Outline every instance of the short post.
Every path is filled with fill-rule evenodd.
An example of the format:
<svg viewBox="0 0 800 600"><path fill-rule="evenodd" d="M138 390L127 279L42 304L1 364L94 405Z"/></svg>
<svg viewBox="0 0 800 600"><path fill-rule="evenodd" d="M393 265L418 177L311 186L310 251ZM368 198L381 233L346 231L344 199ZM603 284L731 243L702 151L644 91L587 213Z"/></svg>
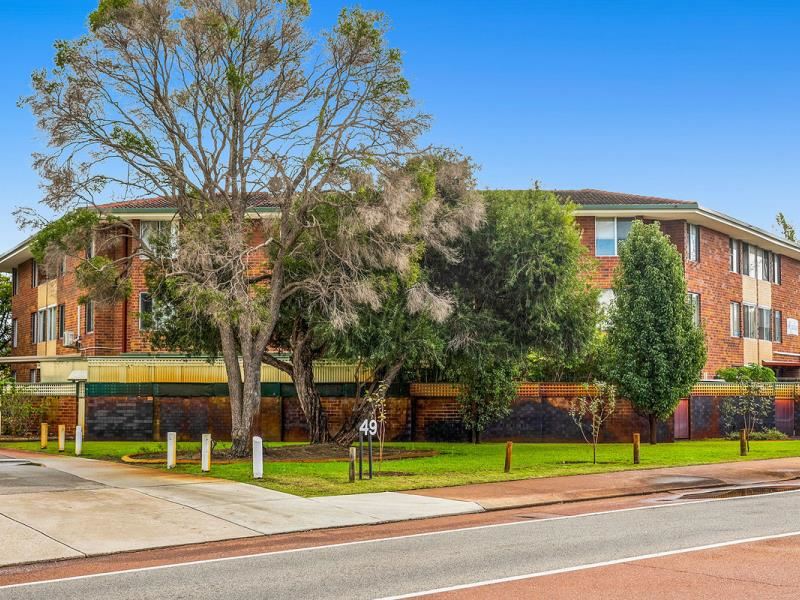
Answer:
<svg viewBox="0 0 800 600"><path fill-rule="evenodd" d="M48 444L48 423L41 423L40 434L40 449L46 449Z"/></svg>
<svg viewBox="0 0 800 600"><path fill-rule="evenodd" d="M633 464L640 464L640 433L633 433Z"/></svg>
<svg viewBox="0 0 800 600"><path fill-rule="evenodd" d="M167 439L167 468L170 469L174 468L176 465L176 432L168 432Z"/></svg>
<svg viewBox="0 0 800 600"><path fill-rule="evenodd" d="M355 482L355 473L356 451L356 447L350 447L349 452L349 482Z"/></svg>
<svg viewBox="0 0 800 600"><path fill-rule="evenodd" d="M65 425L61 424L58 427L58 452L65 452L66 430Z"/></svg>
<svg viewBox="0 0 800 600"><path fill-rule="evenodd" d="M253 479L263 479L263 441L261 437L255 436L253 439L253 452L252 456L253 464Z"/></svg>
<svg viewBox="0 0 800 600"><path fill-rule="evenodd" d="M80 456L82 452L82 443L83 439L82 434L82 427L78 424L75 431L75 455Z"/></svg>
<svg viewBox="0 0 800 600"><path fill-rule="evenodd" d="M206 472L210 472L211 462L211 434L202 434L201 439L201 471Z"/></svg>
<svg viewBox="0 0 800 600"><path fill-rule="evenodd" d="M512 458L513 442L509 441L506 444L505 462L504 469L504 473L510 473L511 470Z"/></svg>
<svg viewBox="0 0 800 600"><path fill-rule="evenodd" d="M741 429L739 433L740 433L740 456L747 456L748 452L747 451L747 434L746 429Z"/></svg>

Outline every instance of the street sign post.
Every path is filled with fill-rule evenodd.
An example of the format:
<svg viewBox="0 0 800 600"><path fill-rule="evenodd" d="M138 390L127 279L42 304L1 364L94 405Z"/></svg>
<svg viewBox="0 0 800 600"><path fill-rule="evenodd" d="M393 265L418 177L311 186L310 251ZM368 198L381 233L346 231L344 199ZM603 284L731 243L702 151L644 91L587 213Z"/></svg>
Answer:
<svg viewBox="0 0 800 600"><path fill-rule="evenodd" d="M363 448L364 438L366 435L368 442L368 478L372 480L373 474L373 436L377 434L378 428L377 421L373 418L369 418L363 420L358 429L359 433L359 480L363 479Z"/></svg>

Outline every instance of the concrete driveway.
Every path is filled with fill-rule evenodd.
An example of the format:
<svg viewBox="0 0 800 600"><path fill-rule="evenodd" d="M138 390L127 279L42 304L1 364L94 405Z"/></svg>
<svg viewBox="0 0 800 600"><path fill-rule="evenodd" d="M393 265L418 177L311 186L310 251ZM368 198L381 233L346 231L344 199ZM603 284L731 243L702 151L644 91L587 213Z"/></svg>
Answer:
<svg viewBox="0 0 800 600"><path fill-rule="evenodd" d="M367 494L309 499L237 482L178 474L147 468L65 456L47 456L3 449L0 459L0 541L0 566L44 560L84 556L297 531L477 512L483 509L475 503L397 493Z"/></svg>

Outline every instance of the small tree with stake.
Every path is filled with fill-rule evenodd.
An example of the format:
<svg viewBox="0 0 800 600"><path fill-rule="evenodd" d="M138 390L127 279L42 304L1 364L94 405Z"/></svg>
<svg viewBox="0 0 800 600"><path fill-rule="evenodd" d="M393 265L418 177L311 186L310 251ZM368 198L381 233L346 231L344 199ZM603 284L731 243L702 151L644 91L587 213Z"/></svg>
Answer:
<svg viewBox="0 0 800 600"><path fill-rule="evenodd" d="M721 403L720 410L723 424L729 431L735 429L740 422L746 433L747 450L751 449L749 444L751 433L761 426L764 420L773 409L774 403L776 377L772 369L755 364L750 364L745 366L722 369L716 374L727 382L739 384L740 392L736 397L727 398Z"/></svg>
<svg viewBox="0 0 800 600"><path fill-rule="evenodd" d="M587 444L591 444L593 452L593 464L597 464L597 447L604 423L612 416L616 408L616 390L613 385L603 382L595 382L592 390L587 384L585 396L573 399L570 404L569 413Z"/></svg>

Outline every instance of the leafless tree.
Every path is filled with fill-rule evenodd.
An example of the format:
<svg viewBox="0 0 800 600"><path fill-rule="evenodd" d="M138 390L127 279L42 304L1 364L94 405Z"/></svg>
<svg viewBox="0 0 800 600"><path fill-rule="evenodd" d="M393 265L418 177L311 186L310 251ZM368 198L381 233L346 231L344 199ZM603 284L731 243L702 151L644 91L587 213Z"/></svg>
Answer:
<svg viewBox="0 0 800 600"><path fill-rule="evenodd" d="M44 203L58 214L75 214L75 208L96 206L113 192L123 198L151 195L166 198L176 207L177 235L172 251L151 256L178 287L182 298L217 326L228 377L232 415L232 455L249 453L249 436L260 406L260 365L285 302L300 293L338 327L353 321L359 307L380 305L381 292L370 275L384 268L407 275L421 243L445 247L458 232L458 225L481 218L478 199L454 210L426 194L423 182L404 166L421 152L416 143L430 119L417 109L402 75L400 53L385 42L386 20L379 12L343 9L333 29L312 40L303 24L311 9L305 0L102 0L89 18L90 31L77 41L56 42L55 69L33 73L34 94L24 100L48 136L49 151L34 158L44 182ZM113 301L126 293L124 273L131 258L118 256L90 261L81 278L91 292ZM301 276L286 278L289 268L314 245L313 260ZM101 223L136 239L140 234L134 223L119 218ZM32 211L22 211L23 220L36 221ZM50 240L51 250L65 247ZM140 256L151 251L138 244Z"/></svg>

